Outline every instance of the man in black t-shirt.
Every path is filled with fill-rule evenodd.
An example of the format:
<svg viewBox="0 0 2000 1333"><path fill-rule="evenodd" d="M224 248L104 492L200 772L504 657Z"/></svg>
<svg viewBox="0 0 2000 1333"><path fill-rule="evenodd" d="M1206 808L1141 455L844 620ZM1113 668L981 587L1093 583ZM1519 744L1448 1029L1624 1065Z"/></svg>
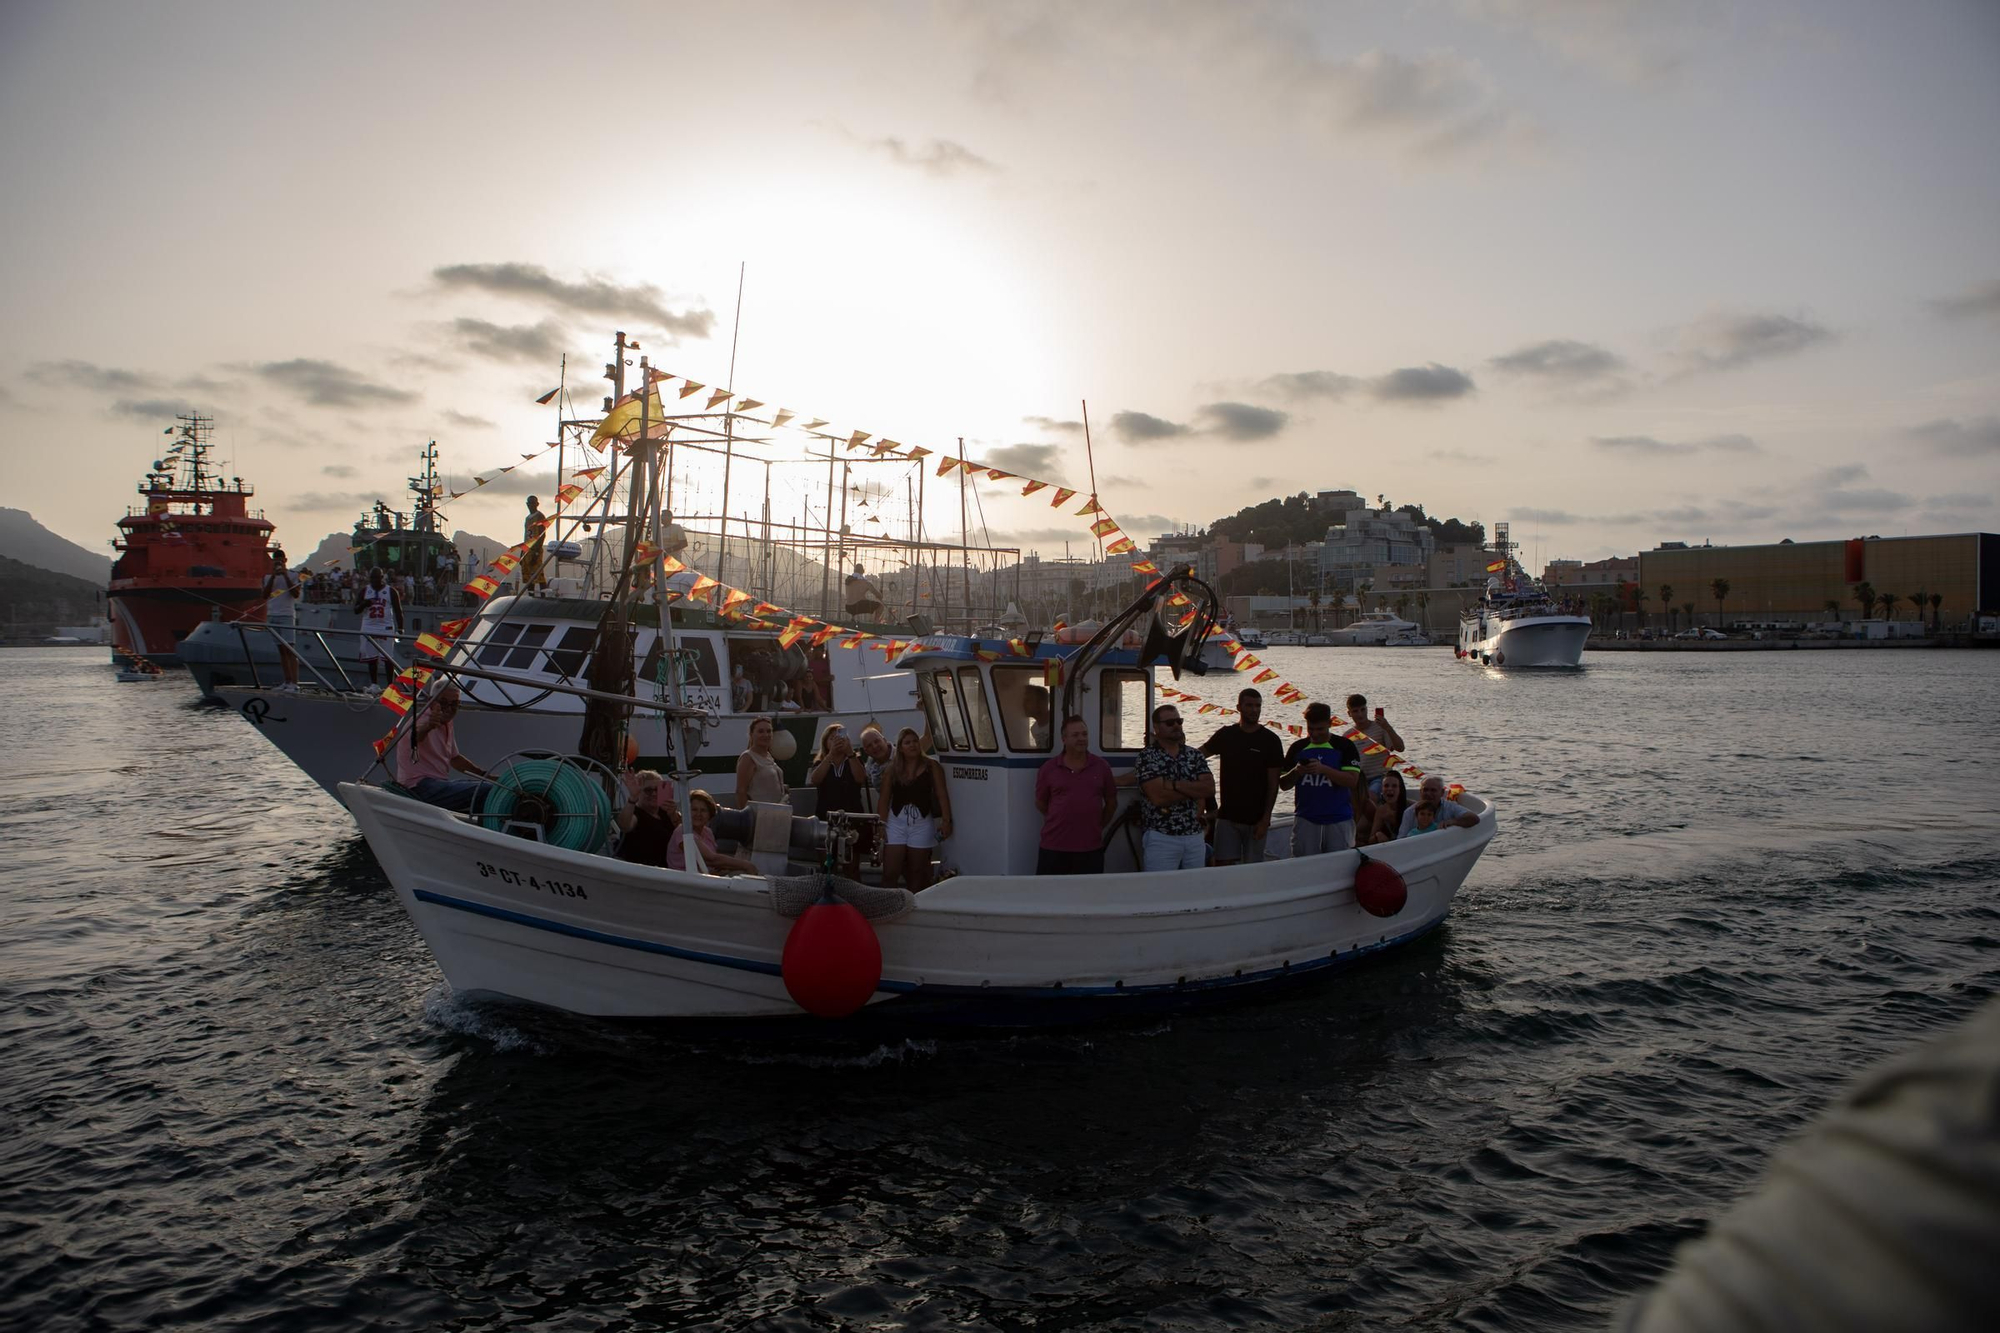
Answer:
<svg viewBox="0 0 2000 1333"><path fill-rule="evenodd" d="M1239 696L1239 721L1218 730L1201 748L1204 753L1221 759L1220 797L1213 837L1215 864L1258 863L1264 859L1265 841L1278 789L1283 753L1278 737L1261 725L1261 691L1246 687Z"/></svg>

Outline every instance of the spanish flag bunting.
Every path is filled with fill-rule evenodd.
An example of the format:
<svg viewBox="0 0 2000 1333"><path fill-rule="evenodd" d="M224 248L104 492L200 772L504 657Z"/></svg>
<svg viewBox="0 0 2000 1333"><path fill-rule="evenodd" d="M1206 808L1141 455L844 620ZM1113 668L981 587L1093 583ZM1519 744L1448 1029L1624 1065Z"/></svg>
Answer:
<svg viewBox="0 0 2000 1333"><path fill-rule="evenodd" d="M1016 475L997 468L990 468L985 472L989 480L996 481L1004 481L1014 479Z"/></svg>
<svg viewBox="0 0 2000 1333"><path fill-rule="evenodd" d="M1237 670L1247 670L1262 665L1260 659L1251 654L1246 654L1234 664ZM1232 645L1232 648L1240 648L1240 644Z"/></svg>
<svg viewBox="0 0 2000 1333"><path fill-rule="evenodd" d="M636 394L629 394L616 402L597 426L590 441L593 448L598 447L602 441L620 436L634 428L641 414L642 398Z"/></svg>
<svg viewBox="0 0 2000 1333"><path fill-rule="evenodd" d="M805 631L795 626L789 626L778 634L778 641L781 646L788 649L794 646L803 635Z"/></svg>
<svg viewBox="0 0 2000 1333"><path fill-rule="evenodd" d="M745 591L731 588L726 594L721 605L721 610L726 614L734 607L754 601L753 595Z"/></svg>
<svg viewBox="0 0 2000 1333"><path fill-rule="evenodd" d="M784 615L784 609L768 602L758 601L752 609L751 614L758 617Z"/></svg>
<svg viewBox="0 0 2000 1333"><path fill-rule="evenodd" d="M648 540L642 539L634 545L633 558L636 564L650 564L661 555L661 547Z"/></svg>
<svg viewBox="0 0 2000 1333"><path fill-rule="evenodd" d="M1032 651L1023 638L1011 638L1006 641L1008 650L1011 655L1021 657L1032 656Z"/></svg>
<svg viewBox="0 0 2000 1333"><path fill-rule="evenodd" d="M384 757L389 749L394 744L398 730L392 727L391 731L380 738L371 743L374 752L378 759Z"/></svg>
<svg viewBox="0 0 2000 1333"><path fill-rule="evenodd" d="M897 639L892 639L876 645L884 652L885 659L892 660L902 652L909 644L909 640Z"/></svg>
<svg viewBox="0 0 2000 1333"><path fill-rule="evenodd" d="M1077 516L1086 516L1104 512L1094 493L1089 499L1085 506L1076 511Z"/></svg>
<svg viewBox="0 0 2000 1333"><path fill-rule="evenodd" d="M850 649L860 649L872 636L864 632L854 632L847 638L841 641L840 647Z"/></svg>
<svg viewBox="0 0 2000 1333"><path fill-rule="evenodd" d="M1136 549L1135 543L1128 537L1121 536L1119 539L1109 544L1105 549L1106 554L1114 556L1128 554Z"/></svg>
<svg viewBox="0 0 2000 1333"><path fill-rule="evenodd" d="M824 419L814 418L806 423L801 429L809 432L818 430L826 426L829 423Z"/></svg>
<svg viewBox="0 0 2000 1333"><path fill-rule="evenodd" d="M1295 724L1288 724L1286 729L1292 736L1299 736L1303 734L1303 728Z"/></svg>
<svg viewBox="0 0 2000 1333"><path fill-rule="evenodd" d="M379 698L380 703L400 715L407 713L412 701L398 689L394 683L383 690Z"/></svg>
<svg viewBox="0 0 2000 1333"><path fill-rule="evenodd" d="M1057 487L1051 502L1051 507L1060 508L1077 493L1071 488Z"/></svg>
<svg viewBox="0 0 2000 1333"><path fill-rule="evenodd" d="M1406 762L1403 771L1405 778L1413 778L1421 781L1424 775L1422 770Z"/></svg>
<svg viewBox="0 0 2000 1333"><path fill-rule="evenodd" d="M606 467L601 465L596 467L576 471L572 475L573 480L582 481L591 481L606 471Z"/></svg>
<svg viewBox="0 0 2000 1333"><path fill-rule="evenodd" d="M489 568L502 574L514 572L519 566L520 560L512 554L503 554L494 558L489 564Z"/></svg>
<svg viewBox="0 0 2000 1333"><path fill-rule="evenodd" d="M921 461L935 451L919 446L911 446L906 457L913 461Z"/></svg>
<svg viewBox="0 0 2000 1333"><path fill-rule="evenodd" d="M1091 531L1095 537L1103 538L1119 532L1119 526L1113 519L1106 517L1098 520L1091 525Z"/></svg>
<svg viewBox="0 0 2000 1333"><path fill-rule="evenodd" d="M771 424L774 428L781 428L794 419L797 414L787 409L780 408L774 415Z"/></svg>
<svg viewBox="0 0 2000 1333"><path fill-rule="evenodd" d="M694 582L686 591L686 595L691 599L705 599L707 593L720 586L718 581L705 575L698 575Z"/></svg>
<svg viewBox="0 0 2000 1333"><path fill-rule="evenodd" d="M878 458L893 452L901 447L899 442L886 438L878 441L873 450L873 455Z"/></svg>
<svg viewBox="0 0 2000 1333"><path fill-rule="evenodd" d="M737 412L748 412L764 405L762 401L746 397L738 399Z"/></svg>
<svg viewBox="0 0 2000 1333"><path fill-rule="evenodd" d="M1505 569L1506 564L1505 559L1489 563L1486 567L1486 572L1491 573L1498 573Z"/></svg>
<svg viewBox="0 0 2000 1333"><path fill-rule="evenodd" d="M538 456L540 451L534 451L533 452L523 453L521 457L524 461L531 460Z"/></svg>
<svg viewBox="0 0 2000 1333"><path fill-rule="evenodd" d="M1378 742L1372 742L1361 750L1364 755L1369 755L1385 753L1387 751L1387 747Z"/></svg>
<svg viewBox="0 0 2000 1333"><path fill-rule="evenodd" d="M809 646L813 648L820 648L831 639L844 632L842 628L828 625L813 633L809 640Z"/></svg>
<svg viewBox="0 0 2000 1333"><path fill-rule="evenodd" d="M707 386L691 380L685 381L678 395L681 399L685 399Z"/></svg>
<svg viewBox="0 0 2000 1333"><path fill-rule="evenodd" d="M982 647L974 647L974 655L978 660L986 662L994 662L999 660L1002 655L999 651Z"/></svg>
<svg viewBox="0 0 2000 1333"><path fill-rule="evenodd" d="M727 390L714 390L707 401L705 410L713 410L718 404L727 400L733 395Z"/></svg>
<svg viewBox="0 0 2000 1333"><path fill-rule="evenodd" d="M1044 686L1051 691L1060 689L1063 685L1065 673L1065 660L1060 658L1050 658L1045 661L1044 676Z"/></svg>
<svg viewBox="0 0 2000 1333"><path fill-rule="evenodd" d="M871 436L870 432L855 430L846 442L849 449L861 447Z"/></svg>
<svg viewBox="0 0 2000 1333"><path fill-rule="evenodd" d="M1142 560L1129 565L1133 570L1142 574L1157 575L1161 572L1155 563L1149 560Z"/></svg>
<svg viewBox="0 0 2000 1333"><path fill-rule="evenodd" d="M1452 783L1447 788L1445 793L1446 799L1455 800L1464 794L1465 790L1463 784L1457 783Z"/></svg>
<svg viewBox="0 0 2000 1333"><path fill-rule="evenodd" d="M464 586L463 590L482 599L488 598L499 590L499 584L491 578L483 575L473 579Z"/></svg>
<svg viewBox="0 0 2000 1333"><path fill-rule="evenodd" d="M664 556L662 566L667 574L671 575L686 572L687 566L672 556Z"/></svg>
<svg viewBox="0 0 2000 1333"><path fill-rule="evenodd" d="M572 483L565 483L556 490L554 500L557 508L565 507L583 494L583 487Z"/></svg>
<svg viewBox="0 0 2000 1333"><path fill-rule="evenodd" d="M646 374L648 383L655 385L676 378L675 374L656 367L648 367Z"/></svg>
<svg viewBox="0 0 2000 1333"><path fill-rule="evenodd" d="M454 639L463 633L473 622L472 616L448 621L438 626L436 634L447 639Z"/></svg>
<svg viewBox="0 0 2000 1333"><path fill-rule="evenodd" d="M1038 491L1047 487L1048 483L1037 480L1029 480L1021 492L1024 497L1033 495Z"/></svg>
<svg viewBox="0 0 2000 1333"><path fill-rule="evenodd" d="M548 391L544 394L539 396L534 400L537 404L546 405L552 401L560 391L560 387Z"/></svg>
<svg viewBox="0 0 2000 1333"><path fill-rule="evenodd" d="M960 464L960 460L950 455L942 458L936 469L935 475L941 478L949 476Z"/></svg>
<svg viewBox="0 0 2000 1333"><path fill-rule="evenodd" d="M436 635L428 632L419 635L415 642L417 650L437 658L444 658L450 652L450 642Z"/></svg>
<svg viewBox="0 0 2000 1333"><path fill-rule="evenodd" d="M1256 676L1252 678L1253 685L1262 683L1270 680L1276 677L1277 673L1273 670L1266 668Z"/></svg>
<svg viewBox="0 0 2000 1333"><path fill-rule="evenodd" d="M1174 607L1191 606L1191 600L1183 593L1175 592L1167 598L1167 604Z"/></svg>
<svg viewBox="0 0 2000 1333"><path fill-rule="evenodd" d="M1198 714L1206 714L1218 711L1217 706L1209 703L1203 703L1198 706L1197 711Z"/></svg>

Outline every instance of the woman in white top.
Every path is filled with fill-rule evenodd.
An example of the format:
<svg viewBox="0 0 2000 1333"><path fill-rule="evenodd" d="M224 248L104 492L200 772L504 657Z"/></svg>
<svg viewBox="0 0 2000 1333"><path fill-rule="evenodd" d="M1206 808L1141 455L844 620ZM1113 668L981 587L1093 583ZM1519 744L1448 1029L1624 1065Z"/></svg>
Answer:
<svg viewBox="0 0 2000 1333"><path fill-rule="evenodd" d="M777 762L771 752L775 723L768 717L758 717L751 721L748 733L748 747L739 757L736 769L736 784L732 803L735 808L744 808L751 803L784 803L787 798L787 789Z"/></svg>
<svg viewBox="0 0 2000 1333"><path fill-rule="evenodd" d="M299 665L294 648L296 628L296 609L300 585L297 578L287 566L285 553L280 547L270 550L272 563L263 580L263 596L265 600L267 626L278 645L283 682L280 688L285 692L297 692Z"/></svg>

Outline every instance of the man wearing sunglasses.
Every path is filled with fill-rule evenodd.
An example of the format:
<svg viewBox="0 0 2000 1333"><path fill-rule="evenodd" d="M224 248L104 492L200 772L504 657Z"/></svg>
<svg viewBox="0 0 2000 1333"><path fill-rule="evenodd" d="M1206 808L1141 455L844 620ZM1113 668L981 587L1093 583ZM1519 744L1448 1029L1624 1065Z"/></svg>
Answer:
<svg viewBox="0 0 2000 1333"><path fill-rule="evenodd" d="M1144 798L1140 816L1143 828L1142 869L1150 872L1203 867L1206 861L1206 848L1199 817L1202 802L1213 799L1216 785L1204 754L1184 742L1182 721L1175 705L1163 704L1154 709L1152 742L1140 754L1134 769Z"/></svg>

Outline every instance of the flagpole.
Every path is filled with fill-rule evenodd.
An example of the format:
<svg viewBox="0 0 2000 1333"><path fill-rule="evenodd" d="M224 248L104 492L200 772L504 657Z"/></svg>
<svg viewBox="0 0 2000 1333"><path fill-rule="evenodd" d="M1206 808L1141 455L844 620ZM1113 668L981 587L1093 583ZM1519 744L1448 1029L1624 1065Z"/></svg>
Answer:
<svg viewBox="0 0 2000 1333"><path fill-rule="evenodd" d="M966 503L966 468L963 437L958 437L958 476L961 517L962 589L967 625L967 637L973 636L977 628L972 613L970 581L969 526Z"/></svg>
<svg viewBox="0 0 2000 1333"><path fill-rule="evenodd" d="M717 579L727 584L727 533L733 452L733 387L736 364L744 277L747 261L739 261L739 284L732 333L732 343L727 385L732 394L730 409L725 411L725 431L724 442L725 470L720 523ZM746 556L746 571L751 567Z"/></svg>

